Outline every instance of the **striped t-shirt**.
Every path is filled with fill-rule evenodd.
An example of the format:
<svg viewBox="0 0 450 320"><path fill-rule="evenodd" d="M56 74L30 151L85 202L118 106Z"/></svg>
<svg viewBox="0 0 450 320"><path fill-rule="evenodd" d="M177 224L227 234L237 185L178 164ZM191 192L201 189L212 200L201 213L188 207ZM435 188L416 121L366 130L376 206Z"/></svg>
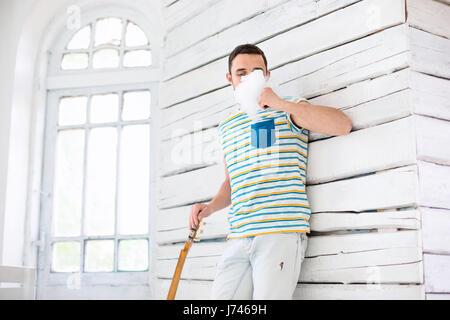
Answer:
<svg viewBox="0 0 450 320"><path fill-rule="evenodd" d="M310 216L310 208L305 187L309 130L297 127L287 112L269 109L265 110L261 109L257 113L264 119L273 118L275 123L275 132L276 140L274 144L266 148L256 148L251 145L251 120L246 113L238 109L233 109L232 113L219 123L218 133L223 154L230 178L231 192L231 204L228 214L230 232L227 239L283 232L310 232L309 220ZM281 98L295 103L305 99L301 97L285 96Z"/></svg>

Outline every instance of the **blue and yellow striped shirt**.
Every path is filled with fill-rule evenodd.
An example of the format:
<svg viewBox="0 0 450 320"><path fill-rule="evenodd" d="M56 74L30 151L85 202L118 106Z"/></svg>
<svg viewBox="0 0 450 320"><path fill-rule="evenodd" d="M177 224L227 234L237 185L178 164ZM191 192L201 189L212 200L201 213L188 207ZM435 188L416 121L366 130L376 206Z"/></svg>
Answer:
<svg viewBox="0 0 450 320"><path fill-rule="evenodd" d="M231 204L228 214L230 232L227 239L253 236L263 234L286 232L310 232L309 220L310 216L310 208L305 188L309 130L297 127L292 121L287 111L261 110L257 113L263 118L273 118L275 123L275 131L276 139L275 143L267 148L256 148L251 145L251 120L246 113L239 110L233 112L225 119L219 123L219 137L223 154L230 178L231 192ZM305 99L300 97L285 96L281 98L295 103Z"/></svg>

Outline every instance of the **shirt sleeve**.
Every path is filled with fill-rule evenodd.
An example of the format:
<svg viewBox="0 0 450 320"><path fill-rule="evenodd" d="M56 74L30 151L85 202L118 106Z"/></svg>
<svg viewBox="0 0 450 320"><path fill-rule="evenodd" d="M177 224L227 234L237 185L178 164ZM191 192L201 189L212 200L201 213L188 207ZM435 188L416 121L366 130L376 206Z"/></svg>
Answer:
<svg viewBox="0 0 450 320"><path fill-rule="evenodd" d="M285 114L289 128L292 132L298 133L305 129L294 124L294 121L292 120L291 115L287 112L285 112ZM283 96L282 98L285 100L292 102L297 103L301 101L309 101L305 98L300 96Z"/></svg>

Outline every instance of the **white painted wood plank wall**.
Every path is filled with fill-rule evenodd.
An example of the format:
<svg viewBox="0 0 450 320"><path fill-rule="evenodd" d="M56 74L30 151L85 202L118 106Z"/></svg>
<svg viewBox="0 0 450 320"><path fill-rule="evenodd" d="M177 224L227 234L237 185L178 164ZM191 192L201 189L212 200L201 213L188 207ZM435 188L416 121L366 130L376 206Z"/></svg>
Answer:
<svg viewBox="0 0 450 320"><path fill-rule="evenodd" d="M217 124L234 104L232 88L225 79L228 55L239 44L254 43L265 52L273 79L280 84L283 94L297 94L308 98L311 103L335 107L345 112L354 121L351 134L334 137L311 131L307 169L307 191L312 211L310 240L298 285L294 295L294 299L450 299L450 146L450 21L449 3L426 0L290 0L248 1L218 0L214 1L162 0L166 28L160 102L162 112L160 185L157 236L158 241L157 286L161 298L165 298L181 247L187 237L189 209L193 203L209 201L217 192L224 178L223 159L217 139ZM180 299L208 299L218 257L222 254L228 230L225 208L207 218L202 242L194 244L186 261L177 295Z"/></svg>

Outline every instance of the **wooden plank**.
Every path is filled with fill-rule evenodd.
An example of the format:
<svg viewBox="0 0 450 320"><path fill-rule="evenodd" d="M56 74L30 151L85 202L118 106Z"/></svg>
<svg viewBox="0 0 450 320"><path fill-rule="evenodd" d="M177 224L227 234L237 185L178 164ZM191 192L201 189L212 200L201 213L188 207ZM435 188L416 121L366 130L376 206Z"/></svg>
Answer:
<svg viewBox="0 0 450 320"><path fill-rule="evenodd" d="M406 285L384 284L382 285L370 284L348 285L332 284L299 284L295 290L293 300L314 300L318 299L325 300L419 300L424 299L424 292L423 285Z"/></svg>
<svg viewBox="0 0 450 320"><path fill-rule="evenodd" d="M352 178L324 183L317 185L307 185L306 190L312 212L358 211L358 212L370 210L396 208L415 205L418 201L416 192L418 188L417 169L415 165L411 165L394 169L389 169L379 174L370 174ZM209 201L215 196L224 180L224 163L220 165L215 165L181 174L161 178L160 209L179 206L197 202ZM371 195L376 193L376 197Z"/></svg>
<svg viewBox="0 0 450 320"><path fill-rule="evenodd" d="M409 30L406 25L399 25L374 34L359 40L351 42L331 50L325 51L292 63L289 67L290 76L285 76L291 80L281 86L282 92L298 92L306 98L323 94L369 79L394 72L408 67L410 63L410 56L408 38Z"/></svg>
<svg viewBox="0 0 450 320"><path fill-rule="evenodd" d="M219 190L225 179L224 163L222 163L176 175L161 178L160 189L160 198L159 202L160 208L164 208L197 202L202 202L211 199Z"/></svg>
<svg viewBox="0 0 450 320"><path fill-rule="evenodd" d="M220 256L208 256L206 257L202 257L186 259L181 276L181 279L210 280L213 280L216 270L216 266L219 260ZM168 260L164 259L162 260L158 260L156 263L155 275L159 278L171 279L177 264L177 260L173 259Z"/></svg>
<svg viewBox="0 0 450 320"><path fill-rule="evenodd" d="M175 2L179 1L181 0L164 0L160 1L162 2L163 9L164 7L168 7L170 6Z"/></svg>
<svg viewBox="0 0 450 320"><path fill-rule="evenodd" d="M342 111L352 120L352 131L355 131L379 125L406 117L412 114L413 105L410 103L411 91L410 89L405 89L393 93L382 96L373 100L370 100L357 105L349 107ZM311 139L321 139L331 136L327 134L312 132L310 130L310 135ZM363 81L364 85L360 86L361 90L368 91L370 83ZM406 72L404 70L399 72Z"/></svg>
<svg viewBox="0 0 450 320"><path fill-rule="evenodd" d="M211 6L172 32L167 35L167 41L166 50L168 57L165 80L173 78L187 71L198 67L208 62L216 60L230 53L233 48L242 43L253 43L258 45L260 42L273 36L287 31L292 28L306 23L358 2L358 0L323 1L319 3L309 2L272 0L269 2L257 0L249 0L241 2L221 1Z"/></svg>
<svg viewBox="0 0 450 320"><path fill-rule="evenodd" d="M418 231L401 231L403 232L369 233L350 233L337 235L315 236L309 236L306 257L311 258L320 256L337 255L341 254L383 249L415 247L420 246L420 237ZM204 242L200 241L191 250L188 258L194 258L208 256L218 256L222 254L227 242L225 241ZM158 259L163 260L177 259L179 252L182 248L183 244L177 244L169 246L158 246L157 251Z"/></svg>
<svg viewBox="0 0 450 320"><path fill-rule="evenodd" d="M302 272L301 270L299 281L304 282L333 283L340 282L345 284L350 283L421 283L423 278L422 261L421 263L422 256L420 248L399 248L395 249L383 249L370 252L348 253L350 254L323 256L314 258L306 258L302 264ZM207 257L192 258L186 262L181 275L182 279L209 280L213 280L216 272L216 266L220 257L213 256ZM156 273L159 278L165 278L170 279L173 275L176 265L177 260L159 260L156 264Z"/></svg>
<svg viewBox="0 0 450 320"><path fill-rule="evenodd" d="M337 284L298 284L293 295L293 300L420 300L425 298L424 286L420 285L374 284L353 284L349 285ZM176 299L199 300L205 300L210 298L210 292L213 281L187 280L181 280L177 292ZM158 281L161 295L160 298L164 300L170 286L170 280L162 279Z"/></svg>
<svg viewBox="0 0 450 320"><path fill-rule="evenodd" d="M425 290L428 293L450 293L450 277L448 277L449 272L450 268L450 255L446 255L424 254L423 258L424 266Z"/></svg>
<svg viewBox="0 0 450 320"><path fill-rule="evenodd" d="M353 212L330 212L316 213L312 214L310 221L311 232L339 232L364 229L380 229L393 228L414 230L420 228L420 218L418 210L390 210L382 212L363 212L359 213ZM157 235L157 243L160 244L182 242L186 240L188 233L188 222L191 206L183 206L174 208L162 210L158 216ZM204 219L207 225L203 228L204 233L200 235L199 239L208 239L223 238L227 236L229 232L229 227L227 217L229 207L219 211Z"/></svg>
<svg viewBox="0 0 450 320"><path fill-rule="evenodd" d="M426 300L450 300L450 294L440 294L430 293L426 293Z"/></svg>
<svg viewBox="0 0 450 320"><path fill-rule="evenodd" d="M448 99L448 93L450 89L450 81L421 73L412 71L409 75L409 87L415 91L426 93ZM448 103L442 107L448 108ZM434 106L427 106L427 108L431 108ZM438 118L444 118L440 116L435 116Z"/></svg>
<svg viewBox="0 0 450 320"><path fill-rule="evenodd" d="M299 281L314 282L356 282L401 283L422 283L422 252L419 235L416 231L404 231L400 232L380 233L369 233L310 237L305 260L302 265L302 270ZM201 243L191 249L191 253L185 264L182 275L182 279L197 279L210 280L214 278L216 265L225 247L226 242ZM174 270L181 245L160 247L158 249L157 275L161 278L170 278Z"/></svg>
<svg viewBox="0 0 450 320"><path fill-rule="evenodd" d="M177 54L182 54L193 49L198 52L198 43L206 42L211 38L215 39L222 38L221 34L229 32L236 29L236 25L240 25L244 24L248 26L247 20L254 21L261 17L267 21L267 12L275 7L275 11L286 4L279 5L287 0L274 0L268 1L252 0L242 1L243 2L223 1L210 2L203 10L181 25L167 33L166 38L165 50L168 57L172 57ZM260 25L262 37L266 29L264 25ZM273 29L270 34L274 34L278 31ZM168 23L169 27L173 24L169 19ZM284 23L280 20L278 24ZM246 31L250 31L248 27Z"/></svg>
<svg viewBox="0 0 450 320"><path fill-rule="evenodd" d="M161 210L158 214L156 228L159 231L167 231L172 230L178 228L187 228L187 222L189 221L189 217L192 205L187 205ZM224 217L230 208L228 207L220 210L207 217L203 221L209 226L213 223L221 221L226 222L226 219L222 218L218 219L217 217ZM189 230L185 229L187 231Z"/></svg>
<svg viewBox="0 0 450 320"><path fill-rule="evenodd" d="M411 56L411 66L414 70L425 73L434 75L445 78L450 78L450 68L443 66L448 66L450 62L450 40L414 28L410 28L409 33Z"/></svg>
<svg viewBox="0 0 450 320"><path fill-rule="evenodd" d="M441 146L450 146L450 121L417 115L414 115L414 123L416 131L417 159L438 164L450 166L450 148L444 148Z"/></svg>
<svg viewBox="0 0 450 320"><path fill-rule="evenodd" d="M166 34L168 34L174 29L178 27L183 28L185 23L196 16L210 6L220 1L221 0L197 0L193 2L188 0L165 0L162 8L162 12L166 28Z"/></svg>
<svg viewBox="0 0 450 320"><path fill-rule="evenodd" d="M419 189L418 192L419 199L418 201L419 205L427 207L441 208L450 209L450 166L443 165L417 160L418 166Z"/></svg>
<svg viewBox="0 0 450 320"><path fill-rule="evenodd" d="M425 253L438 254L450 254L450 210L434 208L418 207L421 214L422 234L423 240L423 249Z"/></svg>
<svg viewBox="0 0 450 320"><path fill-rule="evenodd" d="M196 98L176 105L169 108L163 108L161 111L162 117L161 126L163 134L163 140L176 135L186 134L179 129L185 130L189 133L193 132L194 127L193 123L197 121L202 125L201 129L210 128L208 127L216 126L222 118L216 116L224 116L225 113L221 114L222 110L227 113L231 110L231 106L235 105L232 87L228 85L228 87L205 94ZM180 130L180 134L175 131Z"/></svg>
<svg viewBox="0 0 450 320"><path fill-rule="evenodd" d="M162 175L171 175L179 172L183 172L192 169L223 162L223 154L218 136L218 128L216 127L204 130L197 130L192 134L188 134L164 141L161 144L161 164L160 171Z"/></svg>
<svg viewBox="0 0 450 320"><path fill-rule="evenodd" d="M404 0L388 0L375 1L371 0L361 2L320 18L260 43L259 47L265 52L272 69L287 63L339 45L394 25L404 22ZM169 81L161 82L161 98L160 103L161 107L169 106L203 94L230 85L222 74L227 67L227 57L206 64L202 55L202 67L183 74ZM407 64L407 57L388 58L392 56L392 51L402 46L398 41L391 50L390 54L386 56L387 60L379 64L389 68L391 72ZM308 59L302 59L308 66L304 73L310 72L311 67L316 69L317 65L326 62L318 59L320 55L314 55ZM325 88L329 88L328 92L332 90L321 78L321 84L313 83L317 87L313 92L309 88L305 91L309 96L321 92L326 93ZM379 8L380 18L379 23L373 24L366 22L372 19L373 12L372 8ZM366 70L379 75L388 72L380 72L379 67L374 64L373 68L366 68ZM367 76L365 72L360 71L353 77L358 77L358 81ZM310 34L315 34L315 30L321 30L322 37L316 37L310 38ZM352 41L350 46L355 47L360 51L362 43L356 44ZM308 47L301 43L297 39L308 39ZM337 20L352 22L348 24L335 24ZM336 80L348 80L349 74L341 78L339 76ZM390 37L385 39L384 43L390 43ZM383 48L374 52L386 52ZM355 65L354 59L348 58L353 62L349 64ZM371 62L375 58L371 53ZM405 37L402 44L407 44Z"/></svg>
<svg viewBox="0 0 450 320"><path fill-rule="evenodd" d="M412 129L413 119L409 117L401 119L366 129L355 131L343 136L338 136L328 139L313 142L309 144L307 170L307 184L315 184L327 182L385 169L412 164L415 162L416 154L414 137ZM333 159L333 165L330 165L330 159Z"/></svg>
<svg viewBox="0 0 450 320"><path fill-rule="evenodd" d="M308 246L305 254L307 258L312 258L320 256L338 255L342 254L363 252L364 251L374 251L383 249L402 248L415 248L421 246L421 239L419 231L413 230L399 231L382 233L370 232L333 235L308 236ZM221 255L226 245L227 241L216 241L204 242L200 241L191 248L188 259L192 258L208 256L216 256ZM180 243L181 244L158 246L157 251L158 259L177 259L180 251L184 244Z"/></svg>
<svg viewBox="0 0 450 320"><path fill-rule="evenodd" d="M187 259L193 259L201 257L217 257L221 255L225 249L228 241L223 240L219 241L200 241L195 243L191 248L188 255ZM184 247L184 243L178 243L180 244L166 245L158 245L156 251L156 255L158 260L174 260L178 259L180 251Z"/></svg>
<svg viewBox="0 0 450 320"><path fill-rule="evenodd" d="M308 242L308 247L306 253L306 257L316 257L321 256L336 255L366 251L394 248L402 248L411 247L415 248L421 246L420 235L417 230L409 230L405 231L378 233L371 232L367 233L361 233L332 235L316 236L309 237Z"/></svg>
<svg viewBox="0 0 450 320"><path fill-rule="evenodd" d="M442 92L450 92L450 80L442 79L419 73L412 72L411 82L412 94L410 101L415 114L432 117L439 119L450 120L450 97Z"/></svg>
<svg viewBox="0 0 450 320"><path fill-rule="evenodd" d="M319 185L311 185L307 186L307 192L310 205L312 212L358 211L359 212L367 210L384 209L412 206L418 202L416 193L418 189L417 172L416 165L412 165L388 170L378 174L373 174L337 181L324 183Z"/></svg>
<svg viewBox="0 0 450 320"><path fill-rule="evenodd" d="M301 282L330 282L355 283L422 283L423 276L422 263L422 253L421 248L393 248L391 249L382 249L375 251L361 252L337 255L323 256L312 258L306 258L302 264L302 270L299 278Z"/></svg>
<svg viewBox="0 0 450 320"><path fill-rule="evenodd" d="M437 1L417 0L407 0L406 3L407 17L407 21L410 25L425 31L448 38L450 38L450 25L449 21L450 11L449 3L445 4Z"/></svg>
<svg viewBox="0 0 450 320"><path fill-rule="evenodd" d="M189 227L188 227L191 205L162 210L157 217L158 223L157 227L156 240L159 245L160 244L182 242L186 241L189 233ZM227 236L229 232L229 228L227 218L227 214L229 207L226 208L214 213L210 216L202 220L207 224L203 228L203 233L199 235L199 239L206 239L223 238Z"/></svg>
<svg viewBox="0 0 450 320"><path fill-rule="evenodd" d="M185 280L180 280L176 296L176 300L209 300L212 281ZM166 299L171 284L171 280L162 279L158 279L157 283L159 296L156 298L162 299Z"/></svg>
<svg viewBox="0 0 450 320"><path fill-rule="evenodd" d="M401 211L393 210L389 210L382 212L340 213L316 213L311 216L310 225L312 231L319 232L328 232L349 230L362 229L382 229L387 228L410 229L420 229L420 218L418 210L405 210Z"/></svg>

